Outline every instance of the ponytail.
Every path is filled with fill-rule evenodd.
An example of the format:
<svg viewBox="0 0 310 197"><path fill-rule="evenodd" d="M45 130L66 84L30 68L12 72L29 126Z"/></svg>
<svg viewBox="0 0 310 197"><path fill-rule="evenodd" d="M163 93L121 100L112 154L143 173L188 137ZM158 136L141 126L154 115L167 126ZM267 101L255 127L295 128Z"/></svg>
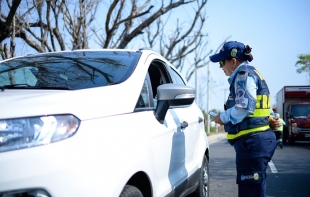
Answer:
<svg viewBox="0 0 310 197"><path fill-rule="evenodd" d="M244 50L244 54L247 61L251 62L253 59L253 57L251 53L252 48L248 45L246 45Z"/></svg>

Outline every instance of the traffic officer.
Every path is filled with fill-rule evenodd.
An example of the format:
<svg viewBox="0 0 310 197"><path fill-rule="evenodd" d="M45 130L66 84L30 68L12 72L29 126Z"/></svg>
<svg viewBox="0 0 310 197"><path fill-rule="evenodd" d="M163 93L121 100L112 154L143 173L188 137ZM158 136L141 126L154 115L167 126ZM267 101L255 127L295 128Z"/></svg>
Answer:
<svg viewBox="0 0 310 197"><path fill-rule="evenodd" d="M282 150L283 146L282 143L283 129L283 125L285 125L285 123L283 119L281 118L279 113L273 113L273 116L279 119L279 120L281 124L282 125L275 130L274 131L276 136L277 146L277 147L279 146Z"/></svg>
<svg viewBox="0 0 310 197"><path fill-rule="evenodd" d="M220 51L216 54L209 57L212 62L219 62L219 66L224 72L226 76L229 76L228 81L230 85L230 92L225 105L224 104L225 111L214 117L214 121L219 124L224 126L224 128L227 133L227 140L234 147L236 154L236 167L237 173L236 182L238 185L238 197L266 197L266 170L276 148L276 137L270 126L274 128L279 126L279 122L269 117L271 109L270 106L270 93L266 81L256 68L248 64L254 59L251 53L251 49L248 45L235 41L230 41L225 43Z"/></svg>

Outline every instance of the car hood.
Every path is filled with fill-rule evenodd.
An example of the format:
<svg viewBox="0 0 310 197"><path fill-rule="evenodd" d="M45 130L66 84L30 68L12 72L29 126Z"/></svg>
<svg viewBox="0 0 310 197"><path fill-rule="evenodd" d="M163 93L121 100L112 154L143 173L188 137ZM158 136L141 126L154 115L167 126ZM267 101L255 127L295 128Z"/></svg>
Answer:
<svg viewBox="0 0 310 197"><path fill-rule="evenodd" d="M298 118L294 118L294 122L297 123L298 127L301 128L310 128L310 117L309 117L303 116L305 117Z"/></svg>
<svg viewBox="0 0 310 197"><path fill-rule="evenodd" d="M73 114L81 120L110 116L120 114L129 113L133 111L138 97L133 97L135 96L128 97L128 93L124 92L124 88L121 84L96 88L71 91L65 90L41 90L19 89L6 89L0 93L0 100L1 106L0 115L0 119L25 117L46 115L63 114Z"/></svg>

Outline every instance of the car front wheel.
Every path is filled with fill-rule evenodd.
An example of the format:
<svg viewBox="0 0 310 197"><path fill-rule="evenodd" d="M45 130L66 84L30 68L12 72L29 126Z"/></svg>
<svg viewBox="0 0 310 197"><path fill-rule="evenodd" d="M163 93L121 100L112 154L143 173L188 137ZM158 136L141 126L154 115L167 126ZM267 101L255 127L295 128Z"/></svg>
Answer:
<svg viewBox="0 0 310 197"><path fill-rule="evenodd" d="M207 156L204 156L202 166L200 170L199 180L198 184L199 183L198 187L195 192L189 195L189 197L209 197L209 186L210 182L209 169L208 161L206 157Z"/></svg>
<svg viewBox="0 0 310 197"><path fill-rule="evenodd" d="M143 196L139 189L135 187L130 185L126 185L123 190L121 194L120 193L120 197L143 197Z"/></svg>

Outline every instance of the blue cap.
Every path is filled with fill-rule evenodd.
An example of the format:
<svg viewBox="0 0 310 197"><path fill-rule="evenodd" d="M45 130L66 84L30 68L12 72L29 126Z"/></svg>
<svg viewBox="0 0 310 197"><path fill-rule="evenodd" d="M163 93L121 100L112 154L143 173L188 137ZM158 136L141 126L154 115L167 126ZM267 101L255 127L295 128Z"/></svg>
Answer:
<svg viewBox="0 0 310 197"><path fill-rule="evenodd" d="M246 59L244 52L245 48L245 45L242 43L235 41L230 41L225 43L220 51L216 54L209 57L212 62L218 62L233 58L244 60Z"/></svg>

